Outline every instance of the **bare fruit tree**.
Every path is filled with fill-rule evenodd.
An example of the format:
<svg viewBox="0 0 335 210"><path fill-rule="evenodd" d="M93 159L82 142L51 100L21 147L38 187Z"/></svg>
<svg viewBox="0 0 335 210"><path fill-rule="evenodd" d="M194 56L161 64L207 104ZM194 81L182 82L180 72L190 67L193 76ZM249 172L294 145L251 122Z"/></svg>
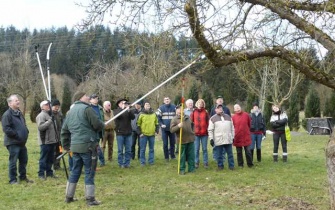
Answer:
<svg viewBox="0 0 335 210"><path fill-rule="evenodd" d="M102 21L106 18L110 18L110 23L120 26L135 27L140 30L157 29L158 24L160 30L172 31L176 33L190 34L195 38L206 56L214 66L220 67L252 60L264 57L281 59L287 62L294 69L308 78L335 90L335 78L332 72L334 65L323 65L318 61L311 59L300 53L301 49L312 48L317 49L320 58L327 54L329 61L333 62L335 51L335 9L335 0L306 0L302 1L292 0L277 0L273 1L265 0L190 0L183 1L167 0L112 1L106 0L92 0L90 5L87 5L88 16L81 26L93 25ZM335 174L334 167L329 166L334 164L335 150L331 150L327 155L329 173ZM335 210L335 185L331 181L331 207ZM331 141L335 141L332 136Z"/></svg>

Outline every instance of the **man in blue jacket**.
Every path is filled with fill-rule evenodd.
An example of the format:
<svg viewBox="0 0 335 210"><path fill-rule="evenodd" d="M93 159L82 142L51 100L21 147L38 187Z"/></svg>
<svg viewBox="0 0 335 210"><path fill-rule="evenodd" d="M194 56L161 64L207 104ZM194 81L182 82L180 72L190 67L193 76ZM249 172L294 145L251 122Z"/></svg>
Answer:
<svg viewBox="0 0 335 210"><path fill-rule="evenodd" d="M164 104L160 106L157 112L159 124L161 128L162 135L163 145L164 156L167 163L170 159L168 158L175 159L175 152L174 154L175 146L175 133L171 133L170 130L170 123L173 118L176 114L175 107L175 105L171 104L171 101L169 97L164 97ZM169 144L170 142L170 148L169 146L168 148Z"/></svg>
<svg viewBox="0 0 335 210"><path fill-rule="evenodd" d="M19 109L20 105L20 102L17 95L12 95L7 98L7 101L9 108L2 116L2 126L4 134L4 144L9 152L9 184L17 184L17 160L19 160L19 179L28 183L32 183L34 181L29 180L26 175L26 168L28 160L28 156L27 151L26 144L28 137L29 131L26 125L24 117Z"/></svg>

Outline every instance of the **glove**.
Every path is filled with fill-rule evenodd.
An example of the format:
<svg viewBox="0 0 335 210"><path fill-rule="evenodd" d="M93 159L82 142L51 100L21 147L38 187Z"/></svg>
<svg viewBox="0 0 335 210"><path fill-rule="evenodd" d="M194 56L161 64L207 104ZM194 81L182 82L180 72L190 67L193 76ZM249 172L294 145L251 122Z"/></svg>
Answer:
<svg viewBox="0 0 335 210"><path fill-rule="evenodd" d="M210 144L213 148L215 144L214 145L214 140L212 139L210 140Z"/></svg>
<svg viewBox="0 0 335 210"><path fill-rule="evenodd" d="M162 124L161 126L162 128L166 128L166 125Z"/></svg>
<svg viewBox="0 0 335 210"><path fill-rule="evenodd" d="M267 136L263 135L262 140L263 141L267 138L265 137Z"/></svg>

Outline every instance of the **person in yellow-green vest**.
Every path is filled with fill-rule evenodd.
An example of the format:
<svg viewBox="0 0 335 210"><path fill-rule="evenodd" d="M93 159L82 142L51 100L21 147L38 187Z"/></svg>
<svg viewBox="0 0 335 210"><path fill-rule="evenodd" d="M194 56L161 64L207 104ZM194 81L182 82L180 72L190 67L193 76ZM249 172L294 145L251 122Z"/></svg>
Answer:
<svg viewBox="0 0 335 210"><path fill-rule="evenodd" d="M155 137L155 133L159 134L159 126L158 119L154 111L152 110L149 102L145 102L144 104L144 108L140 114L139 115L137 122L138 127L139 131L138 132L140 135L140 160L141 166L145 166L146 164L146 159L145 154L147 143L149 146L149 154L148 163L151 165L155 164L154 163L154 149Z"/></svg>

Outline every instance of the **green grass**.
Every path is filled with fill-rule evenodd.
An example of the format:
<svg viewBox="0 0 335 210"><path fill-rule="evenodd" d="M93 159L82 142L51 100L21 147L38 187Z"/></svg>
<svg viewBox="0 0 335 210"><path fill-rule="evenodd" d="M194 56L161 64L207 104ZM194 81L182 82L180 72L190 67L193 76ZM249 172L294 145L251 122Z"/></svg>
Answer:
<svg viewBox="0 0 335 210"><path fill-rule="evenodd" d="M177 174L177 161L165 163L162 150L162 144L160 137L156 137L155 152L155 165L142 168L137 160L131 162L132 167L128 169L120 169L117 165L116 159L109 163L96 173L96 197L103 203L97 208L102 209L329 209L328 184L324 151L329 136L310 136L303 132L292 136L292 140L288 145L288 164L281 161L277 163L272 163L272 136L268 135L263 144L261 163L256 163L254 168L238 168L234 171L225 170L218 172L216 165L212 158L211 147L209 146L210 167L206 170L202 166L194 173L181 176ZM28 122L30 133L28 144L29 161L27 169L29 178L35 180L33 184L20 183L14 186L8 184L8 152L4 146L0 147L0 182L1 188L0 192L1 202L0 209L87 209L84 197L83 175L79 181L75 197L80 199L76 202L68 204L64 203L66 180L64 171L60 170L56 172L60 179L41 181L37 179L39 148L37 144L37 126ZM0 140L3 144L3 134L0 132ZM115 150L113 158L118 157ZM236 159L235 148L233 153Z"/></svg>

